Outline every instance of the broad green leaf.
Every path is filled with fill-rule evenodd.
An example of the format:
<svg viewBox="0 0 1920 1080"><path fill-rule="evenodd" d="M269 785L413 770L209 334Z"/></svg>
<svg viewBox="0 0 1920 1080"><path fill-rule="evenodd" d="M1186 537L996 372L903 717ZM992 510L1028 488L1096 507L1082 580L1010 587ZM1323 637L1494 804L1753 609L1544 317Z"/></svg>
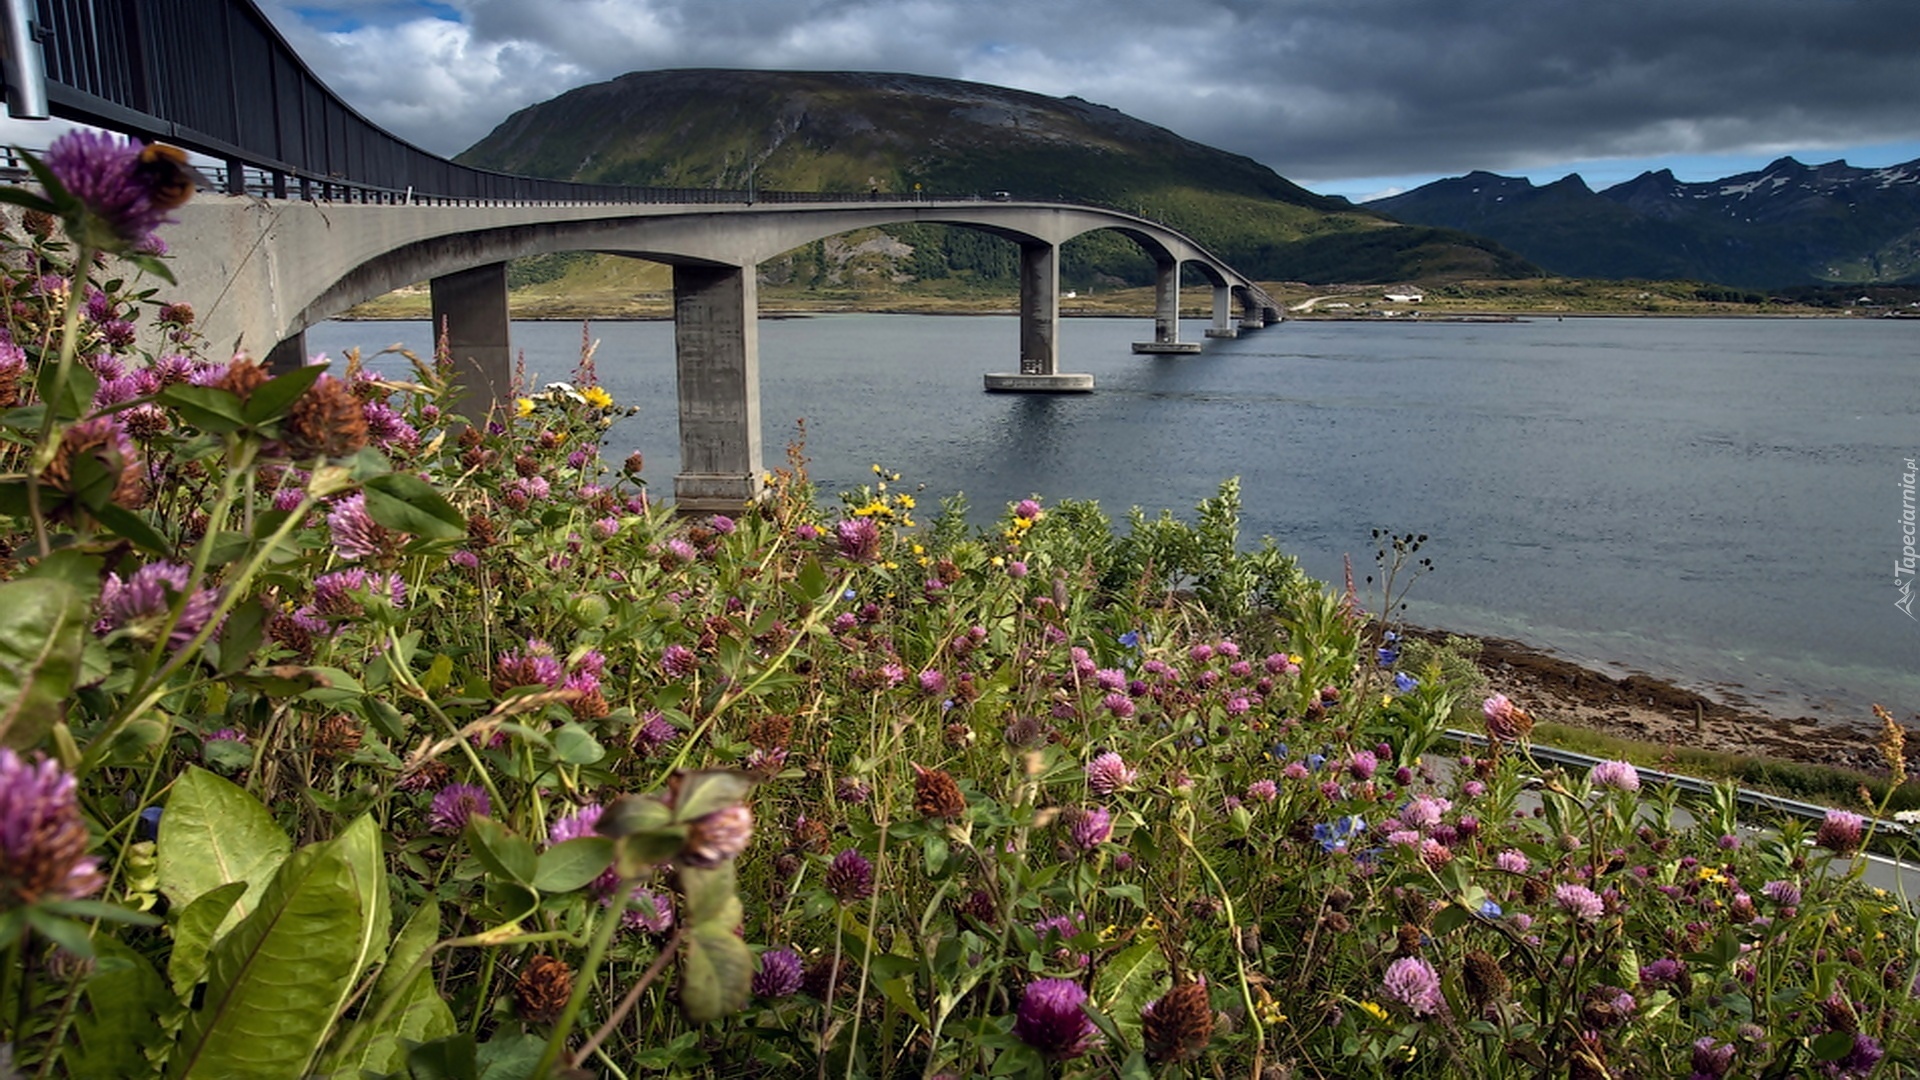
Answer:
<svg viewBox="0 0 1920 1080"><path fill-rule="evenodd" d="M173 945L168 962L168 977L176 996L186 999L193 986L205 977L207 958L219 927L224 924L230 911L248 888L245 881L235 881L208 891L181 908L172 928Z"/></svg>
<svg viewBox="0 0 1920 1080"><path fill-rule="evenodd" d="M509 1034L503 1031L495 1034L488 1042L478 1047L479 1080L526 1080L530 1078L545 1050L546 1039L527 1033Z"/></svg>
<svg viewBox="0 0 1920 1080"><path fill-rule="evenodd" d="M396 939L368 1006L362 1010L359 1022L336 1043L336 1048L323 1059L319 1072L329 1076L361 1076L367 1073L384 1074L397 1069L404 1059L407 1047L454 1035L457 1025L450 1008L438 993L430 965L414 966L432 948L440 932L439 904L431 900L415 911ZM371 1025L385 1012L384 1026L377 1030Z"/></svg>
<svg viewBox="0 0 1920 1080"><path fill-rule="evenodd" d="M531 843L490 818L476 815L468 819L466 836L473 853L491 873L520 884L531 886L537 873L537 857Z"/></svg>
<svg viewBox="0 0 1920 1080"><path fill-rule="evenodd" d="M380 833L369 816L356 820L337 839L312 845L285 859L254 911L216 944L209 958L207 989L199 1009L190 1012L169 1065L169 1076L181 1078L302 1076L328 1035L362 971L385 949L389 927Z"/></svg>
<svg viewBox="0 0 1920 1080"><path fill-rule="evenodd" d="M102 933L95 940L95 974L85 984L61 1057L61 1074L74 1077L132 1077L148 1075L152 1069L145 1057L147 1049L164 1041L159 1016L177 1003L146 959L113 936Z"/></svg>
<svg viewBox="0 0 1920 1080"><path fill-rule="evenodd" d="M363 484L366 511L375 522L388 528L432 539L457 539L465 536L466 523L464 518L434 486L409 473L390 473L368 479Z"/></svg>
<svg viewBox="0 0 1920 1080"><path fill-rule="evenodd" d="M880 986L885 997L923 1027L931 1028L932 1024L924 1010L912 996L912 980L906 976L899 976L882 981Z"/></svg>
<svg viewBox="0 0 1920 1080"><path fill-rule="evenodd" d="M686 826L671 826L634 832L615 839L615 869L620 876L630 878L640 876L645 870L674 858L685 845L687 830Z"/></svg>
<svg viewBox="0 0 1920 1080"><path fill-rule="evenodd" d="M64 714L65 701L72 692L82 660L90 607L87 596L67 582L51 578L28 578L0 584L0 744L22 750L35 745Z"/></svg>
<svg viewBox="0 0 1920 1080"><path fill-rule="evenodd" d="M158 400L176 409L189 424L213 434L228 434L246 426L244 409L237 395L225 389L181 383L167 386L157 396Z"/></svg>
<svg viewBox="0 0 1920 1080"><path fill-rule="evenodd" d="M596 832L609 837L621 837L635 832L663 827L673 820L671 809L658 799L651 796L633 795L621 795L608 804L595 826Z"/></svg>
<svg viewBox="0 0 1920 1080"><path fill-rule="evenodd" d="M689 925L709 923L724 924L729 931L740 922L741 906L737 898L735 864L730 860L712 868L680 867L678 878L685 901L685 920Z"/></svg>
<svg viewBox="0 0 1920 1080"><path fill-rule="evenodd" d="M59 374L58 364L47 363L42 368L36 383L36 393L41 401L53 403L57 419L76 420L86 415L100 385L97 377L87 366L75 363L69 370L61 393L57 397L54 383Z"/></svg>
<svg viewBox="0 0 1920 1080"><path fill-rule="evenodd" d="M1815 1038L1810 1046L1814 1060L1827 1062L1836 1061L1846 1056L1852 1051L1854 1044L1854 1035L1845 1031L1830 1031Z"/></svg>
<svg viewBox="0 0 1920 1080"><path fill-rule="evenodd" d="M243 405L243 417L250 426L257 426L282 415L325 371L325 365L305 365L273 378L253 391Z"/></svg>
<svg viewBox="0 0 1920 1080"><path fill-rule="evenodd" d="M606 750L587 730L576 722L568 722L552 733L551 742L554 753L559 760L568 764L587 765L596 763L606 756Z"/></svg>
<svg viewBox="0 0 1920 1080"><path fill-rule="evenodd" d="M746 773L733 770L713 769L694 772L683 777L674 802L675 821L690 822L743 800L754 788L754 780Z"/></svg>
<svg viewBox="0 0 1920 1080"><path fill-rule="evenodd" d="M742 1009L749 1000L751 981L757 961L745 943L733 933L732 926L709 923L692 927L683 938L679 996L683 1012L690 1023L700 1024L721 1018Z"/></svg>
<svg viewBox="0 0 1920 1080"><path fill-rule="evenodd" d="M183 907L214 888L234 882L247 882L247 890L215 931L217 936L251 913L292 846L265 807L239 787L212 773L190 765L173 787L162 815L157 844L157 859L160 888L174 906Z"/></svg>
<svg viewBox="0 0 1920 1080"><path fill-rule="evenodd" d="M613 842L607 838L594 836L572 839L550 848L539 855L533 886L543 893L566 893L587 885L608 869L613 857Z"/></svg>
<svg viewBox="0 0 1920 1080"><path fill-rule="evenodd" d="M1140 1009L1157 997L1161 987L1165 964L1161 950L1156 942L1149 941L1135 944L1123 950L1104 964L1095 979L1093 1001L1097 1008L1113 1018L1116 1025L1134 1042L1138 1039Z"/></svg>
<svg viewBox="0 0 1920 1080"><path fill-rule="evenodd" d="M172 555L172 545L149 522L145 516L111 503L92 509L93 515L103 526L147 552L165 557Z"/></svg>
<svg viewBox="0 0 1920 1080"><path fill-rule="evenodd" d="M234 608L228 617L218 639L218 670L225 675L234 675L246 666L262 642L270 612L260 598L251 598Z"/></svg>

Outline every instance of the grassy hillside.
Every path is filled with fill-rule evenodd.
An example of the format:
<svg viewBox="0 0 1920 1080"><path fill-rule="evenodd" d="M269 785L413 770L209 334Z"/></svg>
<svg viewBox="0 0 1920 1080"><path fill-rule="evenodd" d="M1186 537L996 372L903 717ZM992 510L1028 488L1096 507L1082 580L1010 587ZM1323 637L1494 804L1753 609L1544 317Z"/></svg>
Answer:
<svg viewBox="0 0 1920 1080"><path fill-rule="evenodd" d="M1532 266L1493 245L1457 233L1395 223L1374 212L1304 190L1250 159L1208 147L1101 105L952 80L892 74L685 70L632 73L519 111L459 158L464 162L493 169L573 180L700 188L981 195L1004 191L1016 198L1067 199L1106 205L1162 221L1191 235L1241 271L1262 279L1387 280L1452 273L1505 277L1533 274ZM1013 250L1007 242L937 227L888 230L901 244L893 277L912 291L952 292L956 282L1013 282ZM1147 284L1152 264L1128 242L1104 233L1074 243L1063 254L1063 279L1070 288ZM789 255L788 279L830 284L842 271L824 252L803 250Z"/></svg>

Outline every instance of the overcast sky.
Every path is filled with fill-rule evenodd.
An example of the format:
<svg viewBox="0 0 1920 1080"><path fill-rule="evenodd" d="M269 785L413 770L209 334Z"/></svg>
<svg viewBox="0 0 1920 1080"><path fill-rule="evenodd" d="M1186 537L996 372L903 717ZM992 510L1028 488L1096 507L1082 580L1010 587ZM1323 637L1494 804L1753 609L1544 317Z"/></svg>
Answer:
<svg viewBox="0 0 1920 1080"><path fill-rule="evenodd" d="M960 78L1100 102L1210 145L1245 154L1313 190L1359 198L1479 168L1546 182L1576 170L1598 189L1651 168L1670 167L1684 180L1705 180L1758 167L1781 155L1875 167L1920 158L1920 6L1904 0L934 0L261 0L276 24L322 79L373 120L430 150L453 154L479 139L516 109L633 70L685 67L895 71Z"/></svg>

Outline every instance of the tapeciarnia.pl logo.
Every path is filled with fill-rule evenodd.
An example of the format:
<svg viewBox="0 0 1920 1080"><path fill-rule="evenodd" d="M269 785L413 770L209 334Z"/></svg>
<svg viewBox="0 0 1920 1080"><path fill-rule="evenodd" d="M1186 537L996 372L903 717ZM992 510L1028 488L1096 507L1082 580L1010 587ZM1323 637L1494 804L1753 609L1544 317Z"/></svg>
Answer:
<svg viewBox="0 0 1920 1080"><path fill-rule="evenodd" d="M1916 468L1916 458L1904 459L1904 470L1901 476L1902 509L1900 520L1902 541L1901 556L1895 563L1895 583L1898 595L1894 605L1911 618L1920 621L1913 611L1913 588L1917 562L1920 558L1916 553L1916 474L1920 472L1920 468Z"/></svg>

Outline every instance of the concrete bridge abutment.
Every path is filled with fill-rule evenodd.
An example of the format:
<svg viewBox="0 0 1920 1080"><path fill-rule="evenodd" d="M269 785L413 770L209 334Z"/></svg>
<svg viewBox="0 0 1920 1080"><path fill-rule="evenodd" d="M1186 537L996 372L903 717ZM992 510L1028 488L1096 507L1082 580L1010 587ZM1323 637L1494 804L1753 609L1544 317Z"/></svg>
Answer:
<svg viewBox="0 0 1920 1080"><path fill-rule="evenodd" d="M1020 369L1018 373L992 373L985 375L985 389L991 392L1085 392L1093 390L1092 375L1058 372L1058 330L1059 245L1045 242L1021 242L1020 247L1020 277L1019 328Z"/></svg>
<svg viewBox="0 0 1920 1080"><path fill-rule="evenodd" d="M1238 337L1238 330L1234 323L1232 308L1232 291L1230 286L1223 284L1212 287L1212 325L1204 332L1207 338L1231 339Z"/></svg>
<svg viewBox="0 0 1920 1080"><path fill-rule="evenodd" d="M1178 260L1164 258L1156 260L1155 305L1155 334L1153 342L1134 342L1131 350L1137 354L1161 355L1198 353L1202 350L1199 342L1179 342L1180 266Z"/></svg>
<svg viewBox="0 0 1920 1080"><path fill-rule="evenodd" d="M758 368L757 284L754 266L674 265L673 280L681 471L674 479L674 498L682 514L735 513L760 494L763 471Z"/></svg>
<svg viewBox="0 0 1920 1080"><path fill-rule="evenodd" d="M444 327L455 372L455 382L464 389L457 409L470 420L483 420L496 404L507 405L511 392L512 368L507 263L497 262L434 277L429 283L433 327L437 335Z"/></svg>

